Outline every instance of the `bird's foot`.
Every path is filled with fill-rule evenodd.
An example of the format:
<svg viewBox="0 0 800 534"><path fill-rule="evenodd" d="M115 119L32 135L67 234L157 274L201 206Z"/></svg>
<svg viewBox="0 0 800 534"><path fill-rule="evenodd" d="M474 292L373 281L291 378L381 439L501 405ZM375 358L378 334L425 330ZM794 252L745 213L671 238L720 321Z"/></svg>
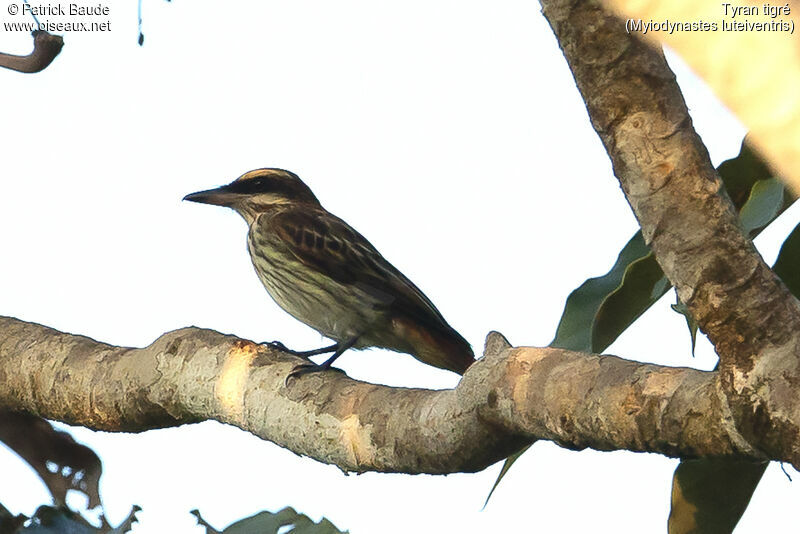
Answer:
<svg viewBox="0 0 800 534"><path fill-rule="evenodd" d="M330 371L334 371L339 373L346 374L343 370L333 367L316 364L312 362L309 363L299 364L288 374L285 380L285 385L288 386L289 380L303 375L317 372Z"/></svg>
<svg viewBox="0 0 800 534"><path fill-rule="evenodd" d="M280 341L265 342L263 344L277 350L301 357L306 358L317 355L326 353L333 352L337 349L338 345L334 345L317 349L302 351L293 350L288 348Z"/></svg>
<svg viewBox="0 0 800 534"><path fill-rule="evenodd" d="M261 343L262 345L266 345L274 349L294 355L299 355L298 352L288 348L282 342L275 340L277 341L273 341Z"/></svg>

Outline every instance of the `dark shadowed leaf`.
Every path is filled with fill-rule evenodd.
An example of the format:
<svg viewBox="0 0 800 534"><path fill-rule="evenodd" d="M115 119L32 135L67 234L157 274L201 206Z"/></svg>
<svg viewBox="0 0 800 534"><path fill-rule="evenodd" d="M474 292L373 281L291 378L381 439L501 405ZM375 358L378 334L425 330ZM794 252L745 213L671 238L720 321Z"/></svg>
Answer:
<svg viewBox="0 0 800 534"><path fill-rule="evenodd" d="M774 272L779 276L787 287L796 297L800 298L800 224L798 224L789 235L782 245L777 259L773 267Z"/></svg>
<svg viewBox="0 0 800 534"><path fill-rule="evenodd" d="M487 497L484 504L484 508L485 508L495 490L498 486L500 482L504 477L518 458L522 456L530 447L530 444L517 452L506 458L500 472Z"/></svg>
<svg viewBox="0 0 800 534"><path fill-rule="evenodd" d="M696 336L698 328L698 324L697 323L689 311L686 305L678 300L677 304L672 304L671 307L676 313L683 315L687 323L687 326L690 332L691 342L691 352L694 357L696 342Z"/></svg>
<svg viewBox="0 0 800 534"><path fill-rule="evenodd" d="M649 253L644 256L633 261L626 267L621 283L608 294L597 310L591 330L592 334L592 352L599 353L603 351L618 338L621 333L661 297L668 291L671 286L665 277L653 254ZM634 239L641 238L641 233L637 233Z"/></svg>
<svg viewBox="0 0 800 534"><path fill-rule="evenodd" d="M80 515L63 508L56 508L49 506L40 506L31 518L30 524L17 532L27 534L97 534L99 531L83 519Z"/></svg>
<svg viewBox="0 0 800 534"><path fill-rule="evenodd" d="M15 516L6 508L0 503L0 534L15 534L28 518L27 516L21 514Z"/></svg>
<svg viewBox="0 0 800 534"><path fill-rule="evenodd" d="M747 199L755 182L772 178L773 174L766 164L749 144L746 137L741 146L740 153L734 158L727 160L720 164L717 170L725 186L726 191L737 209L741 208Z"/></svg>
<svg viewBox="0 0 800 534"><path fill-rule="evenodd" d="M64 507L40 506L25 526L18 521L14 530L5 530L2 511L6 509L0 506L0 533L5 534L124 534L130 531L132 523L136 522L135 515L140 507L134 506L128 518L116 529L111 528L104 520L100 528L95 527L89 523L79 514Z"/></svg>
<svg viewBox="0 0 800 534"><path fill-rule="evenodd" d="M197 509L190 512L196 516L199 524L206 527L206 534L276 534L280 531L289 534L345 534L339 530L328 520L324 518L318 523L314 522L304 514L300 514L289 506L275 513L264 511L245 519L235 522L220 532L216 530L203 519ZM287 529L283 527L292 527Z"/></svg>
<svg viewBox="0 0 800 534"><path fill-rule="evenodd" d="M76 443L69 434L54 429L48 421L32 415L13 412L0 412L0 440L26 461L43 480L57 505L64 505L67 491L76 490L85 494L89 501L89 508L94 508L100 504L99 490L98 486L102 468L100 460L94 452L86 446Z"/></svg>
<svg viewBox="0 0 800 534"><path fill-rule="evenodd" d="M637 232L623 248L611 270L603 276L589 279L569 295L555 337L549 346L587 352L594 352L595 344L603 342L594 340L598 337L593 328L598 314L611 295L620 289L626 277L626 272L634 263L643 261L652 256L649 248L644 242L641 232ZM610 333L599 337L609 339ZM644 272L652 271L645 267ZM628 276L629 283L633 280Z"/></svg>
<svg viewBox="0 0 800 534"><path fill-rule="evenodd" d="M754 491L768 463L754 463L728 459L703 458L703 459L681 461L674 474L672 492L672 505L668 523L668 534L687 534L691 533L714 534L730 534L746 509ZM711 487L711 482L717 486Z"/></svg>

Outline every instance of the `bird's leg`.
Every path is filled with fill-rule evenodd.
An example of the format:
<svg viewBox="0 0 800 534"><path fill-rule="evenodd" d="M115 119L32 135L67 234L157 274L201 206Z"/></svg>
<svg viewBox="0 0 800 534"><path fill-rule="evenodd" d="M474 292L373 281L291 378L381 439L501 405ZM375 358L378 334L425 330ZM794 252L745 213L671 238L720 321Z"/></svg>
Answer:
<svg viewBox="0 0 800 534"><path fill-rule="evenodd" d="M281 342L279 341L274 341L270 342L262 343L276 349L293 355L307 358L311 356L328 353L336 351L339 345L337 344L312 350L302 351L298 351L290 349Z"/></svg>
<svg viewBox="0 0 800 534"><path fill-rule="evenodd" d="M340 342L335 345L335 351L331 357L321 364L316 364L312 362L298 365L288 375L285 382L287 385L290 378L314 372L324 371L328 369L344 373L339 369L331 367L332 363L347 350L355 345L359 336L355 336L344 341Z"/></svg>

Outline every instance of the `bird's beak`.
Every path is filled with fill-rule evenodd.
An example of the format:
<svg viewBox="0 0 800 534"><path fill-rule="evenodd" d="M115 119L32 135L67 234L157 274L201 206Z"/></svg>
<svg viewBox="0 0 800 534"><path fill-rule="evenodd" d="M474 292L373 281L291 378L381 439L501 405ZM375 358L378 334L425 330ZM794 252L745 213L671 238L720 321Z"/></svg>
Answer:
<svg viewBox="0 0 800 534"><path fill-rule="evenodd" d="M231 206L241 199L241 195L230 191L228 186L224 186L214 189L196 192L185 196L183 200L206 204L230 207Z"/></svg>

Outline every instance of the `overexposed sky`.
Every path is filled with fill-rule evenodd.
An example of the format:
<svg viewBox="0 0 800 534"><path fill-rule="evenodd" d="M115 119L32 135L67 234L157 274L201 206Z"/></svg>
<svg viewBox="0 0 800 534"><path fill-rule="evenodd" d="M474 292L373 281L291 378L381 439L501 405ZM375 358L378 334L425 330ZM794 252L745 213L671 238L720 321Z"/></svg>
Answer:
<svg viewBox="0 0 800 534"><path fill-rule="evenodd" d="M552 34L535 1L424 1L384 2L311 0L228 2L143 0L145 46L137 47L136 2L110 2L111 32L66 33L64 51L46 71L31 76L0 70L3 95L0 172L0 313L119 345L144 346L167 330L195 324L259 341L278 339L295 348L320 347L321 337L280 310L258 283L245 248L245 223L229 210L180 202L184 194L226 183L253 167L276 166L298 172L327 208L352 224L432 299L450 323L480 352L487 331L500 330L514 345L546 345L551 341L567 294L587 278L605 273L637 227ZM568 451L540 442L514 466L484 511L481 506L501 466L479 473L444 476L352 475L294 454L237 429L211 422L129 436L73 429L74 438L93 447L105 463L101 489L111 523L121 522L134 502L144 507L134 533L200 532L188 510L198 508L217 529L261 510L292 506L316 519L324 515L353 534L425 532L664 532L675 461L656 455ZM625 358L710 369L716 358L704 339L693 359L684 319L670 310L671 292L607 351ZM337 363L354 378L394 385L441 388L454 386L458 376L425 366L407 355L372 350L346 353ZM678 61L673 61L697 128L717 163L737 154L744 130ZM773 464L736 532L788 531L800 492ZM49 496L18 458L0 447L0 501L13 512L30 514ZM758 245L770 262L800 214L793 208L761 236ZM26 33L0 32L0 51L28 53L31 39ZM1 9L0 22L25 21Z"/></svg>

